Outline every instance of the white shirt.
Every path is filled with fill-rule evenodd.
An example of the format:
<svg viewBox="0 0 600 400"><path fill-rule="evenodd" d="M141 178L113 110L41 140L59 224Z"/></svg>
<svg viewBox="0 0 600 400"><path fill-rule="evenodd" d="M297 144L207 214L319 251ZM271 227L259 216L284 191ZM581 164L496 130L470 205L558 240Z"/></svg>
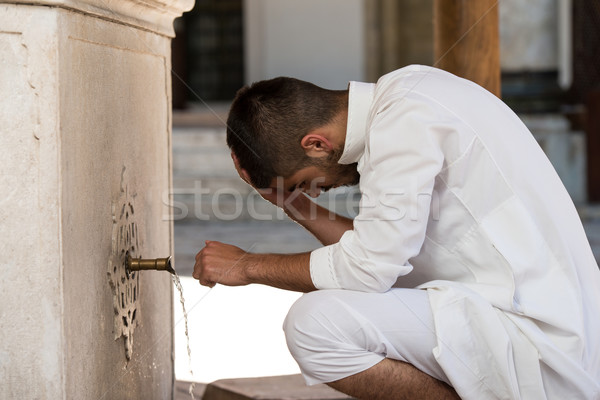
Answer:
<svg viewBox="0 0 600 400"><path fill-rule="evenodd" d="M462 399L599 399L600 391L600 274L574 205L550 163L520 119L496 97L475 84L437 69L412 65L384 76L375 84L351 82L347 135L341 163L358 162L362 199L353 230L346 232L338 243L312 251L310 267L313 282L318 289L342 288L351 290L384 292L393 286L423 288L428 290L439 343L433 353Z"/></svg>

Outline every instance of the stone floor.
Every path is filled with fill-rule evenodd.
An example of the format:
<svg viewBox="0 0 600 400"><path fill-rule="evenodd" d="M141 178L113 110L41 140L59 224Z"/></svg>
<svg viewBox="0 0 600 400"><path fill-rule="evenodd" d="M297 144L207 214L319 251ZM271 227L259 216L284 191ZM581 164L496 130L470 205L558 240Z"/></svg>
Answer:
<svg viewBox="0 0 600 400"><path fill-rule="evenodd" d="M266 377L234 379L227 379L219 380L208 385L197 383L192 387L189 381L176 381L174 400L190 400L192 397L190 393L191 388L195 399L200 400L251 400L255 399L272 400L351 400L352 398L331 388L324 384L308 387L300 374L288 375Z"/></svg>
<svg viewBox="0 0 600 400"><path fill-rule="evenodd" d="M190 389L191 382L183 381L176 381L175 386L174 400L191 400ZM207 385L200 383L195 383L193 389L194 399L198 400L202 399Z"/></svg>
<svg viewBox="0 0 600 400"><path fill-rule="evenodd" d="M323 384L314 385L309 387L305 384L304 380L300 374L279 376L241 379L230 379L220 380L207 385L203 398L203 400L251 400L255 399L288 400L347 400L352 398Z"/></svg>

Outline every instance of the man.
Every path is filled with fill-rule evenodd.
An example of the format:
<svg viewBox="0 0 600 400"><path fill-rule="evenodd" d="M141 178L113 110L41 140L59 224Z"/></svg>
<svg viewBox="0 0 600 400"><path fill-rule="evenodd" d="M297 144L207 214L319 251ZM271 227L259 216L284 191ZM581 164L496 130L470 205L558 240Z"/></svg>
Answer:
<svg viewBox="0 0 600 400"><path fill-rule="evenodd" d="M209 241L197 255L194 275L203 285L260 283L305 293L291 309L284 326L290 350L309 384L324 382L352 396L366 399L415 398L516 399L600 399L600 274L573 204L553 168L525 126L500 100L475 84L434 68L410 66L386 75L373 84L351 82L347 91L329 91L289 77L260 82L239 91L229 111L227 141L240 176L312 233L326 246L309 253L288 255L246 253L235 246ZM334 218L299 192L315 196L330 187L359 183L361 198L359 214L354 220Z"/></svg>

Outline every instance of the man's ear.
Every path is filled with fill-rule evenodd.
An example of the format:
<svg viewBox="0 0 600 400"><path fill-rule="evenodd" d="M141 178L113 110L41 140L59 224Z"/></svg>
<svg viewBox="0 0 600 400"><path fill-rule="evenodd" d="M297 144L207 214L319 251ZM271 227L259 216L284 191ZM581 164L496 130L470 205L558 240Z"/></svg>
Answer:
<svg viewBox="0 0 600 400"><path fill-rule="evenodd" d="M239 160L233 151L231 151L231 156L233 160L234 164L234 165L240 176L245 182L251 185L251 183L249 175L246 170L241 168L239 164Z"/></svg>
<svg viewBox="0 0 600 400"><path fill-rule="evenodd" d="M333 146L329 139L325 136L323 131L317 129L310 132L302 138L301 145L304 150L306 155L316 158L328 156L333 150Z"/></svg>
<svg viewBox="0 0 600 400"><path fill-rule="evenodd" d="M237 170L238 168L239 170L239 160L238 158L232 150L231 152L231 156L233 160L234 164Z"/></svg>

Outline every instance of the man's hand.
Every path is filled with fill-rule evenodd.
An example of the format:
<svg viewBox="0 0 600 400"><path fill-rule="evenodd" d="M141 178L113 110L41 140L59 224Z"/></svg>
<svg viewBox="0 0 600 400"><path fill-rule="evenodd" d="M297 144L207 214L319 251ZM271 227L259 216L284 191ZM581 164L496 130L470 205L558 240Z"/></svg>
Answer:
<svg viewBox="0 0 600 400"><path fill-rule="evenodd" d="M212 287L217 283L229 286L239 286L251 283L247 273L248 264L252 254L247 253L238 247L216 241L206 241L206 245L196 256L196 262L194 268L193 277L199 280L201 285Z"/></svg>
<svg viewBox="0 0 600 400"><path fill-rule="evenodd" d="M239 286L251 283L258 283L289 290L307 292L315 289L310 276L310 269L309 265L310 253L305 253L289 255L279 254L253 254L244 251L238 247L216 241L206 241L206 245L196 256L196 262L194 268L193 277L199 280L202 285L212 287L218 283L229 286Z"/></svg>
<svg viewBox="0 0 600 400"><path fill-rule="evenodd" d="M283 185L275 185L275 188L260 189L256 189L261 196L266 200L281 208L291 219L297 222L311 232L322 244L327 245L338 242L343 234L347 231L353 229L353 220L334 214L326 208L320 206L313 202L299 190L291 192L286 191ZM241 178L247 183L252 186L248 172L242 168L236 155L231 151L231 155L236 169Z"/></svg>
<svg viewBox="0 0 600 400"><path fill-rule="evenodd" d="M237 156L231 151L231 156L235 167L239 175L247 184L251 186L267 201L284 210L289 217L295 220L305 219L310 212L316 208L315 204L299 190L289 192L283 188L283 182L279 185L273 188L260 189L253 186L250 179L248 172L240 166Z"/></svg>

